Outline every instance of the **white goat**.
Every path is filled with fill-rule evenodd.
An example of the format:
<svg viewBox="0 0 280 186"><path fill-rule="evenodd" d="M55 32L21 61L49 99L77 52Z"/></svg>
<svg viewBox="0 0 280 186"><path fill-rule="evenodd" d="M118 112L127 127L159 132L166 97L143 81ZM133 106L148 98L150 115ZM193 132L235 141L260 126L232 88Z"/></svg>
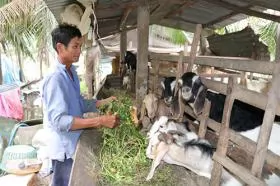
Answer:
<svg viewBox="0 0 280 186"><path fill-rule="evenodd" d="M159 144L160 142L158 138L158 136L162 133L166 133L169 131L179 131L184 134L185 133L189 133L189 135L190 139L194 139L198 137L197 136L195 133L191 132L185 127L181 124L177 123L172 120L168 120L168 117L164 116L162 116L157 120L155 121L147 135L149 142L148 146L146 150L146 156L151 159L154 159L154 155L155 150Z"/></svg>
<svg viewBox="0 0 280 186"><path fill-rule="evenodd" d="M201 176L205 177L210 178L213 165L212 156L213 152L213 148L207 140L203 139L199 139L196 134L185 129L182 125L170 120L166 117L162 116L156 121L151 129L148 134L149 142L146 152L147 157L153 160L152 166L146 180L150 180L153 176L156 168L162 160L167 163L182 166L192 171ZM227 172L223 170L222 181L228 183L228 181L233 180L237 183L240 183Z"/></svg>

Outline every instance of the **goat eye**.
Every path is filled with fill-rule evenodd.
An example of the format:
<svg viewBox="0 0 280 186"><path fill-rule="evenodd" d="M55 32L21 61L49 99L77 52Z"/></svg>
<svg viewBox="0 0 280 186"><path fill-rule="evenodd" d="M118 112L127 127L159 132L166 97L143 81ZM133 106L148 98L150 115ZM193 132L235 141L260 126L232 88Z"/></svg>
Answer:
<svg viewBox="0 0 280 186"><path fill-rule="evenodd" d="M163 126L160 126L160 128L163 128Z"/></svg>

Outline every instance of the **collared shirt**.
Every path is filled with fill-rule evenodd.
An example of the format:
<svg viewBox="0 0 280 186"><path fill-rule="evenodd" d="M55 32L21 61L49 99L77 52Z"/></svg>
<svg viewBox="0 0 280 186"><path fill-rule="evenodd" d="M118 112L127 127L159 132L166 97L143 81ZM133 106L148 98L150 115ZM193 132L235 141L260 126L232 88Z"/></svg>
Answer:
<svg viewBox="0 0 280 186"><path fill-rule="evenodd" d="M83 113L90 112L96 112L96 100L85 100L80 94L80 86L78 77L74 66L73 65L70 67L73 77L73 79L66 69L66 66L62 64L56 59L56 67L54 71L49 75L44 78L41 94L43 102L44 112L44 127L50 136L50 140L48 143L49 151L49 155L50 159L57 160L64 160L66 154L66 158L72 158L76 148L77 143L81 134L82 130L71 130L72 125L74 117L83 118Z"/></svg>

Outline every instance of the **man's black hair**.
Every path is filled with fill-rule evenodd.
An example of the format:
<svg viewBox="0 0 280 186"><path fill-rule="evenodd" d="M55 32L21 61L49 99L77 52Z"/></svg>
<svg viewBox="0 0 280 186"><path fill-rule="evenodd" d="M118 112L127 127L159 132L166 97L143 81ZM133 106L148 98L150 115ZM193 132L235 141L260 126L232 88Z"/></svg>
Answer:
<svg viewBox="0 0 280 186"><path fill-rule="evenodd" d="M72 39L76 37L81 38L82 36L80 30L75 26L67 24L62 24L60 25L52 31L51 36L52 36L52 40L53 48L57 51L56 45L57 43L61 43L65 45L67 47L69 43L71 40Z"/></svg>

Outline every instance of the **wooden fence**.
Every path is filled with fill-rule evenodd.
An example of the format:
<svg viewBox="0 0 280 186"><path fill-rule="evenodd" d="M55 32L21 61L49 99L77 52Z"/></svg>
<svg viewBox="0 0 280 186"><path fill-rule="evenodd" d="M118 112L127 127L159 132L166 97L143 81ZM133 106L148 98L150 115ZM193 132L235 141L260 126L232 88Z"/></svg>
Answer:
<svg viewBox="0 0 280 186"><path fill-rule="evenodd" d="M223 167L227 168L229 171L238 177L245 183L251 185L266 185L261 178L262 169L265 163L274 168L280 170L280 156L279 156L267 149L275 114L280 115L280 68L280 63L264 61L259 61L246 58L221 57L205 56L199 56L194 59L194 64L201 65L205 65L221 69L237 71L238 72L216 75L201 75L211 77L229 77L228 85L224 83L202 78L204 83L209 89L225 94L226 98L223 115L222 124L219 123L209 118L210 103L207 100L203 113L198 118L200 124L198 133L200 137L204 137L208 127L218 133L219 132L217 150L213 155L214 163L211 180L211 185L219 185L221 177L221 171ZM235 99L239 100L259 108L265 110L263 121L257 143L247 138L242 136L229 128L229 122L232 106ZM178 70L177 66L178 62L189 63L190 57L176 55L158 54L151 53L150 56L151 67L149 75L149 89L155 93L160 94L160 78L163 76L174 76L181 74ZM248 89L236 83L236 78L244 76L244 72L251 72L272 75L272 86L268 94L259 93ZM229 143L236 144L241 149L253 157L252 165L247 169L228 158L227 153ZM193 116L194 115L191 109L187 107L185 112Z"/></svg>

